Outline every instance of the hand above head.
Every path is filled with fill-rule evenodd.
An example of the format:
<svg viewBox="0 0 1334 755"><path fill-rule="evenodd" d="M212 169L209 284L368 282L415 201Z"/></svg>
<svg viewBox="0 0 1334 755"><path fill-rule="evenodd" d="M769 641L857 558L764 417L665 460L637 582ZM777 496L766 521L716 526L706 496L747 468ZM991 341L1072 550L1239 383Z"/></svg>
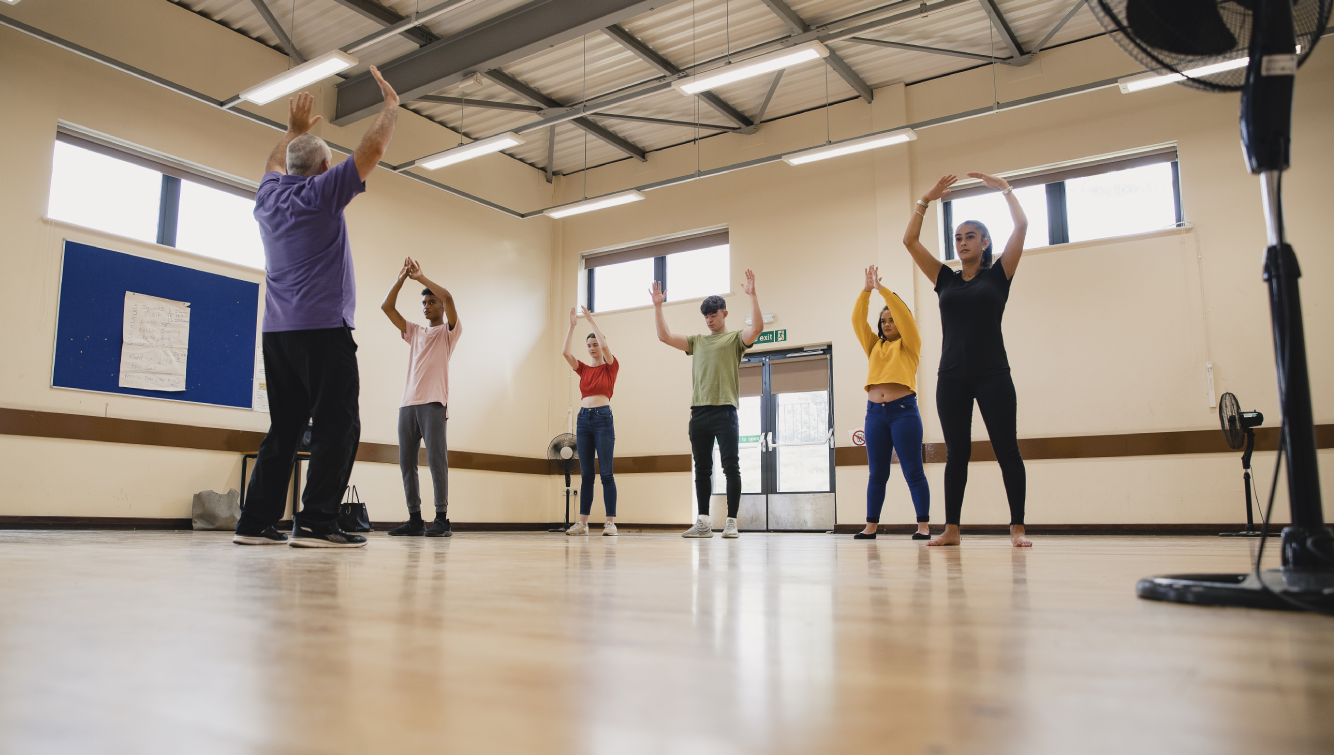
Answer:
<svg viewBox="0 0 1334 755"><path fill-rule="evenodd" d="M398 275L397 279L400 284L404 282L409 276L412 266L412 260L406 257L404 263Z"/></svg>
<svg viewBox="0 0 1334 755"><path fill-rule="evenodd" d="M1005 179L977 172L971 172L966 175L972 178L981 180L987 188L1004 190L1010 188L1010 184Z"/></svg>
<svg viewBox="0 0 1334 755"><path fill-rule="evenodd" d="M423 272L419 263L409 257L408 262L409 264L408 277L415 281L419 281L425 277Z"/></svg>
<svg viewBox="0 0 1334 755"><path fill-rule="evenodd" d="M958 181L958 176L950 174L941 178L922 198L928 202L939 199L950 193L950 187Z"/></svg>
<svg viewBox="0 0 1334 755"><path fill-rule="evenodd" d="M663 289L661 281L654 281L654 282L649 292L654 306L661 306L665 301L666 297L665 290Z"/></svg>
<svg viewBox="0 0 1334 755"><path fill-rule="evenodd" d="M569 313L569 323L572 330L577 324L577 320L576 307L571 307Z"/></svg>
<svg viewBox="0 0 1334 755"><path fill-rule="evenodd" d="M754 296L756 290L754 273L749 268L745 272L746 281L743 284L743 293L749 296Z"/></svg>
<svg viewBox="0 0 1334 755"><path fill-rule="evenodd" d="M589 320L591 325L593 318L593 313L586 308L586 307L581 305L579 309L582 316Z"/></svg>
<svg viewBox="0 0 1334 755"><path fill-rule="evenodd" d="M369 69L373 77L380 87L385 103L391 103L396 106L399 101L398 95L391 85L385 80L378 70L376 66L372 65Z"/></svg>
<svg viewBox="0 0 1334 755"><path fill-rule="evenodd" d="M314 105L314 96L308 93L303 92L289 99L289 108L288 131L296 135L301 135L309 132L323 117L318 115L311 117L311 112Z"/></svg>

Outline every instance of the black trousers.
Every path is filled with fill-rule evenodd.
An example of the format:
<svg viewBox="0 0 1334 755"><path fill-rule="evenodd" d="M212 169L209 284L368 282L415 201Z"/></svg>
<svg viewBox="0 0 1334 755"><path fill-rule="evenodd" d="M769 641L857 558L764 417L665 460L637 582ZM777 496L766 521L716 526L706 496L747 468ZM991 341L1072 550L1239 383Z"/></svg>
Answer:
<svg viewBox="0 0 1334 755"><path fill-rule="evenodd" d="M339 504L347 487L360 436L357 346L348 327L325 329L263 333L262 341L271 425L260 447L237 532L256 533L279 521L285 509L286 494L299 443L309 421L311 425L310 459L306 484L302 497L302 510L294 517L299 523L321 530L334 525Z"/></svg>
<svg viewBox="0 0 1334 755"><path fill-rule="evenodd" d="M947 449L944 490L946 523L958 525L968 474L968 466L971 455L971 427L974 399L980 411L1001 470L1011 513L1011 524L1024 525L1026 489L1026 471L1018 448L1016 426L1017 404L1016 392L1010 374L1006 373L980 378L940 378L937 385L936 400L938 413Z"/></svg>
<svg viewBox="0 0 1334 755"><path fill-rule="evenodd" d="M739 507L741 492L741 481L739 467L739 424L737 408L729 405L717 406L692 406L689 433L695 467L695 480L698 514L705 515L709 514L712 490L713 450L715 439L719 448L722 468L726 479L726 488L728 517L736 518Z"/></svg>

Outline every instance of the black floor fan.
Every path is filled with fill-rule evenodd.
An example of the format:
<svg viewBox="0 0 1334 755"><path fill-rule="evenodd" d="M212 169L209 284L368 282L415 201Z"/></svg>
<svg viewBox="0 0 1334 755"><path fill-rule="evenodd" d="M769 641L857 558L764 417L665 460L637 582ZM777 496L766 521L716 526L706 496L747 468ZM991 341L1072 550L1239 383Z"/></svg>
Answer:
<svg viewBox="0 0 1334 755"><path fill-rule="evenodd" d="M580 469L577 455L576 436L570 433L565 433L557 436L550 442L547 451L549 467L557 473L563 473L565 486L565 505L564 528L551 528L548 532L563 532L570 527L570 519L571 473Z"/></svg>
<svg viewBox="0 0 1334 755"><path fill-rule="evenodd" d="M1334 612L1334 535L1324 522L1318 475L1316 445L1298 280L1301 274L1293 248L1286 242L1280 181L1290 162L1291 122L1296 73L1325 32L1332 0L1092 0L1087 4L1102 25L1125 51L1152 71L1180 75L1179 84L1201 91L1241 91L1241 139L1249 171L1261 177L1263 206L1268 240L1263 269L1270 302L1281 418L1278 465L1286 464L1292 523L1281 532L1281 569L1260 572L1266 538L1262 537L1252 572L1245 574L1195 574L1140 579L1136 592L1141 598L1205 605ZM1217 65L1247 59L1246 67ZM1273 483L1276 487L1280 468L1276 465ZM1272 508L1274 487L1267 505ZM1268 514L1261 523L1267 531Z"/></svg>
<svg viewBox="0 0 1334 755"><path fill-rule="evenodd" d="M1219 404L1219 414L1220 424L1227 443L1234 450L1243 450L1242 461L1246 510L1246 529L1241 532L1227 532L1219 533L1219 537L1260 537L1262 532L1254 526L1251 462L1255 444L1254 428L1263 424L1263 415L1259 412L1242 412L1239 408L1239 403L1234 394L1229 392L1222 395ZM1268 536L1277 537L1280 533L1268 532Z"/></svg>

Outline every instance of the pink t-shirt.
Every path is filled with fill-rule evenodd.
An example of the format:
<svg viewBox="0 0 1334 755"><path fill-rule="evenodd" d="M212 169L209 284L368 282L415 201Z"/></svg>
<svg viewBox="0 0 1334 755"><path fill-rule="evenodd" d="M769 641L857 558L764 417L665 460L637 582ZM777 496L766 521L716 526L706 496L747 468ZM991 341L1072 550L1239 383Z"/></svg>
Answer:
<svg viewBox="0 0 1334 755"><path fill-rule="evenodd" d="M410 358L403 398L401 406L410 406L438 402L448 408L448 364L461 333L461 320L456 320L452 330L447 322L437 326L423 327L409 321L402 337L410 346Z"/></svg>

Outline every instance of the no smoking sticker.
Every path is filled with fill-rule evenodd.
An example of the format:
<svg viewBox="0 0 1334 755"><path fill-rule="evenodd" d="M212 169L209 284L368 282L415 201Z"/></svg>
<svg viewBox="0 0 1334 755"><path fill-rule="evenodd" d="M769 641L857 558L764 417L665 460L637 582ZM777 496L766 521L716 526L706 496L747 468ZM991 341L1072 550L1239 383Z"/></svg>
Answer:
<svg viewBox="0 0 1334 755"><path fill-rule="evenodd" d="M865 446L865 438L863 429L857 429L859 430L850 431L850 435L851 441L854 446Z"/></svg>

